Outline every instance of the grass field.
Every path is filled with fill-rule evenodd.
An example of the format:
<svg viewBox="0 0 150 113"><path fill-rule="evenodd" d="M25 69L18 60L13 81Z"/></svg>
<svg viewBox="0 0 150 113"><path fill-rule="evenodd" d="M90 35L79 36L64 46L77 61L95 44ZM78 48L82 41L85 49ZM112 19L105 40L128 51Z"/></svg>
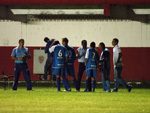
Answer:
<svg viewBox="0 0 150 113"><path fill-rule="evenodd" d="M102 89L96 89L96 92L76 92L75 89L72 89L72 92L56 92L56 88L48 87L34 87L35 91L26 91L26 87L18 87L18 91L13 91L10 89L5 90L5 92L1 87L0 90L0 113L4 113L8 112L12 113L15 112L22 112L26 113L30 112L43 113L41 112L52 113L142 113L140 112L147 113L145 112L150 113L150 89L133 89L129 94L126 89L119 89L119 92L115 93L106 93L102 92Z"/></svg>

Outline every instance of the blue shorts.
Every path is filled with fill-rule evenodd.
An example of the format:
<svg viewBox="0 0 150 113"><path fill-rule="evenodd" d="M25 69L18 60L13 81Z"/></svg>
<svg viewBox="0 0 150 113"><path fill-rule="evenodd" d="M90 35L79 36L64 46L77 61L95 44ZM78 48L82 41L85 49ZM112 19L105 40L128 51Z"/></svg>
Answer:
<svg viewBox="0 0 150 113"><path fill-rule="evenodd" d="M86 70L86 76L94 78L97 78L97 70L95 69L89 69L91 70Z"/></svg>
<svg viewBox="0 0 150 113"><path fill-rule="evenodd" d="M53 73L51 74L56 75L65 76L66 75L65 70L65 68L53 68Z"/></svg>
<svg viewBox="0 0 150 113"><path fill-rule="evenodd" d="M75 76L75 72L74 65L68 65L66 69L66 75L73 76L74 77Z"/></svg>

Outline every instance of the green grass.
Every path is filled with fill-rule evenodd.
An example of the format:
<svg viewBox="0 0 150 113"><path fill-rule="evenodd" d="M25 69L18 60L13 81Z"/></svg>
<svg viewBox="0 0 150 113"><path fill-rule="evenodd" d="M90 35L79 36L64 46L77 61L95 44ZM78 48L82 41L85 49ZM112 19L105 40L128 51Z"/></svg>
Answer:
<svg viewBox="0 0 150 113"><path fill-rule="evenodd" d="M102 89L96 89L96 92L75 92L75 88L71 89L74 91L70 92L56 92L56 88L46 87L37 87L33 88L37 91L26 91L25 87L21 88L19 86L17 91L13 91L10 89L5 90L5 92L1 87L0 90L0 113L5 113L11 112L9 113L17 112L22 112L26 113L31 112L41 113L39 112L54 113L139 113L144 112L150 113L150 89L133 89L129 94L126 89L119 89L119 92L115 93L106 93L102 92Z"/></svg>

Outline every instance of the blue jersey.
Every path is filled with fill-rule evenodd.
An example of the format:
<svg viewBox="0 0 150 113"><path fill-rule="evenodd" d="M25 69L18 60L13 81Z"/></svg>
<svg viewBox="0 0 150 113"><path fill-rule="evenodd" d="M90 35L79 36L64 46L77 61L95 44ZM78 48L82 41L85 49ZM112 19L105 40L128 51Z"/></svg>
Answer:
<svg viewBox="0 0 150 113"><path fill-rule="evenodd" d="M11 56L13 56L17 58L20 58L25 54L29 56L31 56L29 52L29 49L25 47L21 48L20 49L18 45L17 47L13 49ZM23 59L24 60L15 60L15 63L27 63L26 58L25 56Z"/></svg>
<svg viewBox="0 0 150 113"><path fill-rule="evenodd" d="M68 54L67 49L63 46L57 45L55 46L53 52L54 50L53 56L54 54L53 59L53 68L64 68L65 67L66 57Z"/></svg>
<svg viewBox="0 0 150 113"><path fill-rule="evenodd" d="M101 62L101 65L103 70L106 69L110 69L110 53L108 49L106 47L102 52L100 58L100 60L104 58L104 57L108 59L109 60Z"/></svg>
<svg viewBox="0 0 150 113"><path fill-rule="evenodd" d="M97 61L99 60L99 56L97 51L94 49L90 48L87 50L86 57L89 57L87 59L86 70L97 69Z"/></svg>
<svg viewBox="0 0 150 113"><path fill-rule="evenodd" d="M68 53L69 56L68 61L68 65L74 65L74 62L76 58L76 54L74 48L69 46L66 46Z"/></svg>

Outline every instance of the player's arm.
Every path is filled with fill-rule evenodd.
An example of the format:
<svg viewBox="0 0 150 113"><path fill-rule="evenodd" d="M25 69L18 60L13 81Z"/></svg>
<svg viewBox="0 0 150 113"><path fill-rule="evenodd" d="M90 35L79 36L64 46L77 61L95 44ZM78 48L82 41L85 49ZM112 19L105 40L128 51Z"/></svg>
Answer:
<svg viewBox="0 0 150 113"><path fill-rule="evenodd" d="M122 55L121 51L119 54L118 52L118 59L116 63L115 62L116 66L119 62L122 56Z"/></svg>
<svg viewBox="0 0 150 113"><path fill-rule="evenodd" d="M54 50L56 46L57 45L53 46L50 48L49 47L49 51L50 53L54 52Z"/></svg>
<svg viewBox="0 0 150 113"><path fill-rule="evenodd" d="M85 67L87 63L87 58L85 58Z"/></svg>
<svg viewBox="0 0 150 113"><path fill-rule="evenodd" d="M45 49L45 53L48 53L49 52L49 48L51 45L51 43L49 41L46 45Z"/></svg>
<svg viewBox="0 0 150 113"><path fill-rule="evenodd" d="M106 51L103 53L104 57L100 60L99 61L100 63L108 60L109 54L110 53Z"/></svg>
<svg viewBox="0 0 150 113"><path fill-rule="evenodd" d="M50 46L49 48L51 48L53 45L54 47L54 45L57 40L53 40L53 41Z"/></svg>
<svg viewBox="0 0 150 113"><path fill-rule="evenodd" d="M31 55L25 54L22 56L22 58L25 57L29 59L31 58Z"/></svg>
<svg viewBox="0 0 150 113"><path fill-rule="evenodd" d="M22 57L23 59L25 57L29 59L31 58L31 55L28 48L27 47L26 52Z"/></svg>
<svg viewBox="0 0 150 113"><path fill-rule="evenodd" d="M80 48L78 48L76 52L76 58L80 58L79 55L80 54L78 49Z"/></svg>
<svg viewBox="0 0 150 113"><path fill-rule="evenodd" d="M13 49L11 56L11 59L14 60L22 60L23 58L22 57L18 58L16 56L16 49Z"/></svg>
<svg viewBox="0 0 150 113"><path fill-rule="evenodd" d="M22 60L24 58L22 57L18 58L14 56L11 56L11 59L14 60Z"/></svg>
<svg viewBox="0 0 150 113"><path fill-rule="evenodd" d="M89 49L87 49L85 57L85 66L86 66L88 58L89 58Z"/></svg>
<svg viewBox="0 0 150 113"><path fill-rule="evenodd" d="M73 48L72 55L74 62L76 59L76 54L74 49Z"/></svg>

